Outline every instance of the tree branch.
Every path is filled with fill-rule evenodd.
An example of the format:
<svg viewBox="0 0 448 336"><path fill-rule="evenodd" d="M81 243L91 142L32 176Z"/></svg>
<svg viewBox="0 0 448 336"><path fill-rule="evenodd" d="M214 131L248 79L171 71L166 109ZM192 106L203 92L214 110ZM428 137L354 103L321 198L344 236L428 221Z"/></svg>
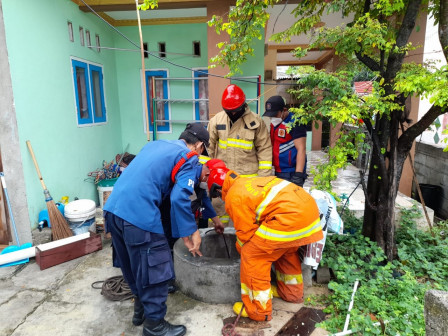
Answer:
<svg viewBox="0 0 448 336"><path fill-rule="evenodd" d="M385 161L384 157L381 153L381 144L376 132L375 133L371 123L372 122L368 119L363 119L366 126L369 131L373 145L376 150L378 154L381 175L386 176L387 174L387 170ZM386 180L382 178L381 182L382 184L386 182Z"/></svg>
<svg viewBox="0 0 448 336"><path fill-rule="evenodd" d="M415 23L418 15L422 0L410 0L408 4L407 8L397 35L396 42L396 46L400 48L405 46L408 42L410 36L415 26ZM400 70L405 54L404 52L398 53L392 52L389 56L387 64L386 74L387 74L386 80L388 81L396 77L397 72Z"/></svg>
<svg viewBox="0 0 448 336"><path fill-rule="evenodd" d="M414 140L418 136L430 126L438 116L443 114L447 112L448 108L447 107L443 108L433 105L428 111L418 122L414 124L405 131L402 134L399 138L398 143L398 148L400 152L405 154L409 151L412 146Z"/></svg>
<svg viewBox="0 0 448 336"><path fill-rule="evenodd" d="M370 70L375 71L380 71L380 67L378 63L376 62L371 58L365 55L363 55L359 52L355 52L355 54L359 61L360 61L367 66Z"/></svg>
<svg viewBox="0 0 448 336"><path fill-rule="evenodd" d="M369 196L367 192L367 187L365 183L364 177L365 175L364 171L360 170L359 172L363 191L364 192L365 200L369 208L374 211L377 211L377 206L373 205L370 200Z"/></svg>
<svg viewBox="0 0 448 336"><path fill-rule="evenodd" d="M439 26L438 30L439 34L439 40L441 44L443 52L445 56L446 60L448 60L448 0L440 0Z"/></svg>

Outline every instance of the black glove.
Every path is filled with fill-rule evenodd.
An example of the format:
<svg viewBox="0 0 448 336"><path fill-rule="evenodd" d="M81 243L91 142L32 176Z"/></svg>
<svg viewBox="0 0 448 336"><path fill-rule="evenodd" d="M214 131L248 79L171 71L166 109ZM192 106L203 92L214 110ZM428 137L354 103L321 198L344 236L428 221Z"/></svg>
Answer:
<svg viewBox="0 0 448 336"><path fill-rule="evenodd" d="M295 172L292 176L291 178L291 182L301 187L303 187L303 185L305 181L308 176L306 173L299 172Z"/></svg>

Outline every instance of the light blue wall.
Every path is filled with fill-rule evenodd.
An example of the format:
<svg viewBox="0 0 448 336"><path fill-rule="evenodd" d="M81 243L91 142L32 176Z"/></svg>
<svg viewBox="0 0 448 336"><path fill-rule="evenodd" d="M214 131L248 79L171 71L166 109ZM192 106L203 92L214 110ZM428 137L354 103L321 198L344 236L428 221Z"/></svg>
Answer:
<svg viewBox="0 0 448 336"><path fill-rule="evenodd" d="M53 197L57 201L63 196L93 199L97 201L97 192L94 184L86 181L87 173L101 167L102 160L112 160L122 147L115 59L114 53L99 52L80 46L79 25L90 30L93 42L96 34L100 35L102 45L109 46L113 45L112 32L96 16L83 14L73 2L57 0L24 1L4 0L2 2L15 105L24 170L31 225L36 226L39 211L46 208L41 186L25 143L29 139L32 145L45 182ZM108 123L104 125L89 127L78 127L77 124L70 56L103 65L103 70ZM68 36L67 20L73 23L75 42L70 42Z"/></svg>
<svg viewBox="0 0 448 336"><path fill-rule="evenodd" d="M40 183L25 143L26 139L31 141L45 182L56 202L64 196L93 199L98 203L97 187L90 181L86 181L88 173L101 167L103 160L111 161L126 148L128 152L136 154L147 141L144 127L145 123L142 100L141 67L140 52L103 49L99 52L80 45L79 26L89 30L94 43L96 34L100 34L101 46L138 50L134 46L94 15L81 12L76 4L69 0L48 0L32 1L2 0L2 4L19 134L23 164L30 220L34 228L37 224L38 213L46 207ZM166 42L166 52L193 54L193 41L201 41L201 57L178 55L168 55L167 60L186 68L179 67L150 56L145 62L145 69L166 69L170 77L192 77L191 68L206 68L208 63L207 54L207 23L186 24L143 26L143 37L150 51L157 51L159 42ZM107 124L78 128L77 121L71 61L71 57L101 65L103 69L107 116ZM244 67L244 76L263 75L264 64L263 41L257 41L256 54ZM169 87L170 99L193 99L192 81L171 81ZM171 120L194 120L193 103L170 103ZM182 123L172 123L171 132L158 134L158 139L176 139L186 125ZM139 46L138 26L117 28ZM249 97L255 96L257 84L241 84ZM67 20L73 23L75 42L70 42L68 36Z"/></svg>

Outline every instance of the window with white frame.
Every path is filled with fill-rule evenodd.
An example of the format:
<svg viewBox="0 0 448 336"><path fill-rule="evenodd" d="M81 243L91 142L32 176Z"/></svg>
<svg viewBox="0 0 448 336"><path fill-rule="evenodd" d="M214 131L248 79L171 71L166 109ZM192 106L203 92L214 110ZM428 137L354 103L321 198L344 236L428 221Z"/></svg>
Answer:
<svg viewBox="0 0 448 336"><path fill-rule="evenodd" d="M106 112L104 95L103 72L102 66L97 65L84 61L72 59L72 68L74 83L74 90L77 114L77 119L78 125L90 125L106 122Z"/></svg>

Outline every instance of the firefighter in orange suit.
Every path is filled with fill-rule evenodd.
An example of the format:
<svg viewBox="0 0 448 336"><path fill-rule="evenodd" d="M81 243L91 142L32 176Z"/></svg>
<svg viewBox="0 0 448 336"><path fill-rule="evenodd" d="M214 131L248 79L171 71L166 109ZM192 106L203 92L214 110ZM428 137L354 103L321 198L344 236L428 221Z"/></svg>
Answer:
<svg viewBox="0 0 448 336"><path fill-rule="evenodd" d="M221 166L211 168L208 183L211 197L221 197L225 202L225 208L234 222L237 238L236 246L241 255L241 267L240 271L242 300L244 304L243 315L257 321L267 321L272 319L272 294L270 278L271 263L275 264L278 294L283 300L291 302L303 302L303 284L301 270L301 264L297 251L299 246L306 245L321 240L323 237L317 204L311 195L295 184L274 176L266 177L242 177L233 171ZM234 307L234 312L240 312L235 307L238 303Z"/></svg>
<svg viewBox="0 0 448 336"><path fill-rule="evenodd" d="M269 132L267 127L262 118L258 115L251 111L247 104L245 95L241 88L236 85L232 84L227 86L223 93L221 103L223 110L214 116L210 121L208 125L208 130L210 135L209 146L207 150L211 158L223 160L227 167L244 176L268 176L272 175L272 146ZM229 218L224 212L224 207L221 201L214 200L213 205L221 220L226 227L229 223Z"/></svg>

